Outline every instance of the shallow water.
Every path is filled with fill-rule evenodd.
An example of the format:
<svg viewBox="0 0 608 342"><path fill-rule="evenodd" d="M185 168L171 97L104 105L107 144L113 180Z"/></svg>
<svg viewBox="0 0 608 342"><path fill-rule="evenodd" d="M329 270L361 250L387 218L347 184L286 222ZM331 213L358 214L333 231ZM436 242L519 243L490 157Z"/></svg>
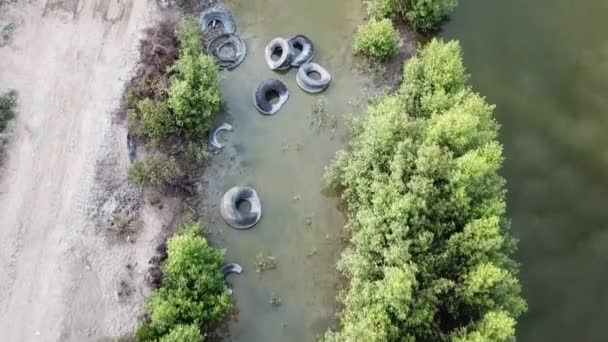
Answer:
<svg viewBox="0 0 608 342"><path fill-rule="evenodd" d="M246 269L243 275L230 277L239 311L236 322L230 324L230 338L235 341L313 341L318 334L323 334L334 321L338 276L335 265L339 255L340 235L344 220L337 207L337 198L323 195L322 174L337 150L344 146L344 126L343 113L359 113L367 98L366 92L368 81L353 71L353 60L350 41L357 26L363 21L364 7L347 1L301 0L271 0L267 1L232 1L227 3L237 21L241 36L247 44L248 54L244 63L233 71L223 73L227 119L234 127L234 132L221 135L227 147L214 158L213 165L207 172L207 206L212 240L218 246L227 248L226 261L239 263ZM319 96L308 95L298 88L295 80L296 70L280 73L270 71L264 60L264 47L271 39L278 36L287 37L297 33L305 34L314 42L316 50L315 61L325 67L332 75L331 87ZM262 200L263 216L259 225L247 231L238 231L227 226L219 216L218 204L224 192L235 185L249 185L256 189ZM258 84L266 78L278 78L286 84L290 92L289 100L275 116L264 116L257 112L252 101L253 93ZM255 258L258 253L277 256L278 269L256 274ZM312 107L321 97L327 100L324 128L310 124L320 122L311 117ZM282 298L282 305L274 308L270 303L273 293ZM338 123L332 134L332 123Z"/></svg>
<svg viewBox="0 0 608 342"><path fill-rule="evenodd" d="M507 160L503 172L508 181L508 202L513 232L520 240L518 258L522 264L521 279L529 311L518 324L519 341L608 341L608 330L605 325L608 308L608 215L606 195L608 191L608 67L608 2L601 0L515 0L511 1L487 0L483 1L461 1L457 11L445 28L444 36L460 40L464 50L464 58L476 89L497 105L497 117L502 127L501 136Z"/></svg>

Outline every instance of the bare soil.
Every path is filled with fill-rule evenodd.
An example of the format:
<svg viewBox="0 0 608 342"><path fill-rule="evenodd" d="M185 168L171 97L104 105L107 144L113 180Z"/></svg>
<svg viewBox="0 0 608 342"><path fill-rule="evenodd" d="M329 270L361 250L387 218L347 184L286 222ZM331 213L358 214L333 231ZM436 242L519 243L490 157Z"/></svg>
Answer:
<svg viewBox="0 0 608 342"><path fill-rule="evenodd" d="M127 130L121 122L113 122L125 86L137 64L139 35L158 15L155 2L142 0L35 0L31 2L3 6L0 16L10 16L17 24L11 43L0 48L0 88L15 88L19 94L17 114L0 179L0 334L5 341L84 341L116 338L132 332L141 313L141 305L149 290L144 279L157 244L163 240L163 226L170 224L178 200L164 197L160 206L144 204L142 193L127 183Z"/></svg>

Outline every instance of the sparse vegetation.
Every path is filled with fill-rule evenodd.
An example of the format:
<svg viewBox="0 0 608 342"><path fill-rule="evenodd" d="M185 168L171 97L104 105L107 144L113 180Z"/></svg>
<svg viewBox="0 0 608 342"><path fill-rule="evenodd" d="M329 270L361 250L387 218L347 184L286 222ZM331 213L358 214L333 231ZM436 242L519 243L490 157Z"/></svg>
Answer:
<svg viewBox="0 0 608 342"><path fill-rule="evenodd" d="M157 188L163 188L174 184L178 178L182 176L182 173L175 159L161 154L158 154L147 159L134 162L129 169L129 179L137 185L145 187L149 186Z"/></svg>
<svg viewBox="0 0 608 342"><path fill-rule="evenodd" d="M223 100L221 91L219 70L211 58L203 53L202 36L198 23L193 18L185 18L177 24L175 20L165 19L154 28L146 30L144 38L141 43L142 65L137 75L128 88L125 97L125 106L130 132L147 143L158 152L149 160L139 161L133 164L129 173L131 180L138 185L165 188L175 186L192 194L192 176L210 156L205 147L199 143L200 136L209 129L213 115L218 111ZM171 157L162 156L169 153Z"/></svg>
<svg viewBox="0 0 608 342"><path fill-rule="evenodd" d="M162 286L154 292L147 302L145 308L148 318L137 330L137 341L200 341L222 321L230 311L232 307L231 300L220 269L223 261L223 252L211 248L205 238L200 235L200 226L196 224L188 224L180 228L180 232L169 240L167 247L167 258L163 266Z"/></svg>
<svg viewBox="0 0 608 342"><path fill-rule="evenodd" d="M349 150L338 153L326 176L330 185L343 191L342 198L346 205L351 245L342 253L339 268L350 280L350 287L340 296L343 306L339 331L326 333L326 341L513 341L515 334L516 319L527 310L517 278L518 266L511 258L517 242L509 235L509 222L505 215L505 181L498 173L503 161L501 145L497 142L498 126L493 117L493 106L486 103L484 98L471 90L458 43L433 40L405 65L403 86L397 94L381 96L371 103L366 118L354 123Z"/></svg>
<svg viewBox="0 0 608 342"><path fill-rule="evenodd" d="M360 26L355 37L354 44L355 52L360 53L372 59L381 61L386 60L395 55L398 51L398 34L390 20L386 19L377 20L373 18L365 24Z"/></svg>
<svg viewBox="0 0 608 342"><path fill-rule="evenodd" d="M265 256L261 253L256 254L256 272L260 273L263 272L270 270L276 269L277 265L277 257L268 255L269 256Z"/></svg>
<svg viewBox="0 0 608 342"><path fill-rule="evenodd" d="M15 90L10 90L0 94L0 133L2 133L7 127L10 121L14 118L15 114L14 108L16 104L17 94Z"/></svg>
<svg viewBox="0 0 608 342"><path fill-rule="evenodd" d="M5 24L2 24L2 28L0 31L0 47L6 46L7 45L13 40L14 32L16 28L16 27L15 23L11 22L9 22Z"/></svg>
<svg viewBox="0 0 608 342"><path fill-rule="evenodd" d="M282 305L282 298L275 293L272 293L270 301L271 306L276 307L278 307Z"/></svg>

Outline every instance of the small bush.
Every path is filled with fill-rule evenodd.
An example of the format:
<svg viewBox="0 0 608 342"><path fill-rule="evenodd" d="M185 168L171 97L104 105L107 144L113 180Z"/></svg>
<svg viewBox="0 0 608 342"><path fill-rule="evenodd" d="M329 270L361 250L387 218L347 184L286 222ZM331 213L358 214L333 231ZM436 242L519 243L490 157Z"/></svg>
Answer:
<svg viewBox="0 0 608 342"><path fill-rule="evenodd" d="M0 132L2 132L7 128L9 121L13 119L15 115L14 108L16 103L17 95L16 91L10 90L0 95Z"/></svg>
<svg viewBox="0 0 608 342"><path fill-rule="evenodd" d="M372 18L379 19L385 19L383 18L394 19L398 12L397 0L366 0L367 5L368 13Z"/></svg>
<svg viewBox="0 0 608 342"><path fill-rule="evenodd" d="M137 185L145 187L149 186L151 187L162 188L171 185L174 181L182 176L182 172L178 166L174 158L159 154L147 159L134 162L129 169L129 179Z"/></svg>
<svg viewBox="0 0 608 342"><path fill-rule="evenodd" d="M355 37L354 46L355 51L376 60L385 60L395 55L398 51L398 34L392 23L389 19L375 20L377 19L372 19L364 25L360 26Z"/></svg>
<svg viewBox="0 0 608 342"><path fill-rule="evenodd" d="M171 134L175 132L175 120L173 115L170 110L166 101L157 101L146 98L136 103L136 108L128 111L128 121L130 129L141 137L145 137L156 143L167 137Z"/></svg>
<svg viewBox="0 0 608 342"><path fill-rule="evenodd" d="M147 302L145 309L149 319L137 329L137 339L141 341L194 341L194 328L198 330L198 335L203 337L220 323L231 310L232 304L225 285L223 276L220 270L223 262L223 252L210 247L206 239L199 234L201 227L196 224L189 224L182 227L180 232L169 240L167 247L167 259L163 267L163 283L160 289L156 290Z"/></svg>
<svg viewBox="0 0 608 342"><path fill-rule="evenodd" d="M458 0L406 0L406 17L414 29L422 31L427 31L436 29L443 19L455 9L458 3Z"/></svg>

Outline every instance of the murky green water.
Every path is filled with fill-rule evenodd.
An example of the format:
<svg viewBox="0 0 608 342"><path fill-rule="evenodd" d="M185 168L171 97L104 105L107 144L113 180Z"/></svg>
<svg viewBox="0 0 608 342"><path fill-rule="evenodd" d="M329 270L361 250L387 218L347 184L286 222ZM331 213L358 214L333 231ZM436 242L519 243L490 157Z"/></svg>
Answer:
<svg viewBox="0 0 608 342"><path fill-rule="evenodd" d="M601 0L515 0L509 1L487 0L482 1L461 1L456 13L445 27L444 36L460 40L464 49L464 58L476 89L498 106L496 112L502 127L501 136L507 158L504 173L508 180L508 204L514 233L520 240L518 258L522 265L521 277L530 312L523 317L518 327L519 341L608 341L608 330L605 324L608 314L608 142L608 2Z"/></svg>
<svg viewBox="0 0 608 342"><path fill-rule="evenodd" d="M227 119L236 130L223 136L228 146L215 158L206 178L209 182L207 202L212 205L207 215L211 220L210 227L217 245L227 248L227 261L240 263L245 269L244 275L230 277L239 311L237 322L230 324L231 340L239 341L313 341L317 334L323 334L334 320L336 287L339 281L335 265L338 258L343 217L337 209L337 198L323 196L322 174L337 150L344 145L344 126L342 113L361 112L360 104L366 104L366 80L354 73L351 46L352 35L364 15L363 5L348 1L302 0L271 0L267 1L230 1L229 5L239 25L240 32L248 47L248 55L244 63L232 72L225 72L224 89L226 96ZM312 105L321 97L308 95L298 88L295 79L296 69L281 74L271 71L264 61L264 47L271 39L278 36L286 37L301 32L313 40L316 50L315 61L324 66L332 75L332 85L322 96L327 100L325 128L311 127ZM238 231L225 225L220 217L217 205L226 189L239 184L253 186L262 198L263 220L250 231ZM252 101L252 95L258 83L268 78L278 78L286 84L291 95L285 106L275 116L263 116L256 111ZM255 259L257 253L277 256L278 269L256 274ZM282 305L274 308L270 303L273 293L282 298ZM332 135L332 122L337 122L337 128Z"/></svg>

